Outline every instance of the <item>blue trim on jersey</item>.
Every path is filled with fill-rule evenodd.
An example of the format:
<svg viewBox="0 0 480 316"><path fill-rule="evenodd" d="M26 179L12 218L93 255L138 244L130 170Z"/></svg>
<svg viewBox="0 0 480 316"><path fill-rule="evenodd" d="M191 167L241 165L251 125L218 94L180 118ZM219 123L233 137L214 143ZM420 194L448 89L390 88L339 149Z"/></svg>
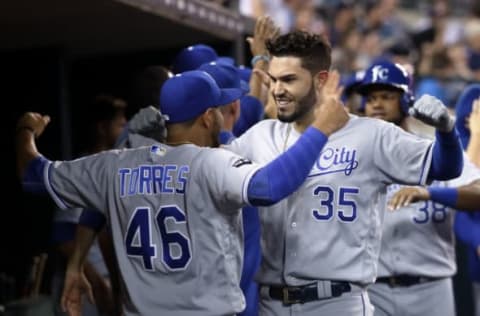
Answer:
<svg viewBox="0 0 480 316"><path fill-rule="evenodd" d="M74 240L75 236L76 228L77 224L76 223L68 222L54 222L53 225L52 230L52 234L51 238L53 243L56 244Z"/></svg>
<svg viewBox="0 0 480 316"><path fill-rule="evenodd" d="M225 145L229 144L231 142L235 139L235 137L231 131L223 130L222 130L219 135L219 138L220 144Z"/></svg>
<svg viewBox="0 0 480 316"><path fill-rule="evenodd" d="M281 155L264 167L258 170L253 176L248 184L247 195L250 204L256 206L268 206L276 203L296 190L305 180L311 170L313 165L318 158L320 152L328 140L327 136L315 128L309 127L302 135L297 142Z"/></svg>
<svg viewBox="0 0 480 316"><path fill-rule="evenodd" d="M83 209L78 224L91 228L97 232L97 233L102 230L105 225L106 221L106 218L104 214L99 211L88 209Z"/></svg>
<svg viewBox="0 0 480 316"><path fill-rule="evenodd" d="M432 160L428 176L429 180L448 180L460 176L463 168L463 149L456 130L455 128L450 132L447 133L436 131L436 140L433 147Z"/></svg>
<svg viewBox="0 0 480 316"><path fill-rule="evenodd" d="M43 172L46 164L48 164L49 160L42 156L40 156L30 161L30 162L27 166L25 173L22 180L22 185L23 189L27 192L33 193L46 194L47 190L44 184L43 179Z"/></svg>
<svg viewBox="0 0 480 316"><path fill-rule="evenodd" d="M442 187L429 187L427 188L430 194L430 200L437 202L449 207L456 208L456 204L458 199L458 190L454 188Z"/></svg>

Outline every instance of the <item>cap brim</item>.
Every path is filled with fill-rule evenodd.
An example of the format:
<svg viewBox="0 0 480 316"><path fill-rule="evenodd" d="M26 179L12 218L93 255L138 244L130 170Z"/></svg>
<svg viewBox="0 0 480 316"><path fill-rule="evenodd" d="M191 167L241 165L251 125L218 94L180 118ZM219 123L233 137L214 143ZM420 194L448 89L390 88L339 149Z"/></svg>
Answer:
<svg viewBox="0 0 480 316"><path fill-rule="evenodd" d="M224 88L226 89L221 89L221 95L218 106L222 106L240 99L243 95L244 93L242 89L234 88Z"/></svg>

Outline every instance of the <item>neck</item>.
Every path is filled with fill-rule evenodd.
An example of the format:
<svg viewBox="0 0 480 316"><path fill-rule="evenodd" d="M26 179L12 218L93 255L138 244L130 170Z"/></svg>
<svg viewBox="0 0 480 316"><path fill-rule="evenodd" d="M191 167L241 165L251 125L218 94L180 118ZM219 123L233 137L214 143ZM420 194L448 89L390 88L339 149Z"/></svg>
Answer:
<svg viewBox="0 0 480 316"><path fill-rule="evenodd" d="M314 112L313 108L312 111L307 113L302 117L293 122L293 126L297 132L302 133L313 123L314 119L314 115L313 110Z"/></svg>
<svg viewBox="0 0 480 316"><path fill-rule="evenodd" d="M113 146L109 146L103 143L97 143L90 149L88 151L89 154L93 154L98 153L102 151L109 150L113 148Z"/></svg>
<svg viewBox="0 0 480 316"><path fill-rule="evenodd" d="M168 129L167 135L166 144L174 146L178 145L187 144L192 144L203 147L207 147L211 145L204 133L202 133L193 129L187 129L189 130L181 129Z"/></svg>

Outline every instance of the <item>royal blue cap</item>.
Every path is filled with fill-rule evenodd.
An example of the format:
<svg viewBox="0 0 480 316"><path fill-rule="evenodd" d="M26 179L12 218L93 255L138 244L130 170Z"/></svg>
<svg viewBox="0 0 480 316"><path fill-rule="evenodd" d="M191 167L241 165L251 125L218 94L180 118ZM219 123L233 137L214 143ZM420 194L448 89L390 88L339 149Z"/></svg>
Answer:
<svg viewBox="0 0 480 316"><path fill-rule="evenodd" d="M233 134L237 137L241 136L244 132L264 118L264 107L262 103L255 97L249 95L245 95L240 99L240 103L241 107L239 119L235 123L233 129Z"/></svg>
<svg viewBox="0 0 480 316"><path fill-rule="evenodd" d="M210 75L203 71L195 70L181 73L167 80L162 87L160 95L160 112L166 116L167 123L179 123L191 120L202 114L209 108L222 106L239 99L243 93L241 89L234 88L226 89L221 89Z"/></svg>
<svg viewBox="0 0 480 316"><path fill-rule="evenodd" d="M196 70L201 64L217 60L218 56L215 50L211 47L207 45L203 44L197 44L185 48L178 53L174 60L172 64L172 72L176 74L187 71Z"/></svg>
<svg viewBox="0 0 480 316"><path fill-rule="evenodd" d="M253 70L252 72L252 68L242 65L241 65L237 67L239 71L241 79L247 82L250 82L251 77Z"/></svg>
<svg viewBox="0 0 480 316"><path fill-rule="evenodd" d="M227 64L230 65L235 66L235 59L229 56L219 56L216 61L219 63Z"/></svg>
<svg viewBox="0 0 480 316"><path fill-rule="evenodd" d="M198 69L206 72L212 76L217 83L220 88L237 88L241 89L245 93L249 93L249 86L247 82L241 80L240 74L238 70L235 66L223 63L211 62L201 65Z"/></svg>

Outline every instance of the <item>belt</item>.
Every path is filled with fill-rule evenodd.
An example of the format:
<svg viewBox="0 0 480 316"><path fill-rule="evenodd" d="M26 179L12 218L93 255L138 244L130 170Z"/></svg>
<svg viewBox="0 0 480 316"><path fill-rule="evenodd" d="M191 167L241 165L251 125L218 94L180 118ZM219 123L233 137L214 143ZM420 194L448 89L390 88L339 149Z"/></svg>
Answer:
<svg viewBox="0 0 480 316"><path fill-rule="evenodd" d="M398 276L384 277L377 278L376 282L379 283L383 283L387 284L391 287L406 287L414 285L419 284L435 281L441 279L439 278L425 277L421 276L403 275L396 275Z"/></svg>
<svg viewBox="0 0 480 316"><path fill-rule="evenodd" d="M269 294L272 299L279 300L283 302L283 304L288 305L300 303L305 303L311 301L341 296L343 293L351 291L351 287L348 282L340 281L332 281L330 286L331 288L331 294L327 295L319 293L317 283L303 286L269 286Z"/></svg>

